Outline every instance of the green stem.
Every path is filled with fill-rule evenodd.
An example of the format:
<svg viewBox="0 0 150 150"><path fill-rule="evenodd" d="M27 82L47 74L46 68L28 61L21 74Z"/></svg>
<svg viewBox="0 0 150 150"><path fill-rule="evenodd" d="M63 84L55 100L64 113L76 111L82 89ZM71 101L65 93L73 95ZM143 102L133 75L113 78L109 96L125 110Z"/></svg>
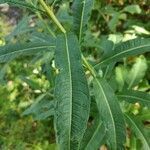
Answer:
<svg viewBox="0 0 150 150"><path fill-rule="evenodd" d="M39 0L40 3L43 7L47 13L52 19L59 29L65 34L66 34L66 30L64 28L60 23L51 9L52 8L49 8L43 0ZM94 69L88 62L84 56L82 54L82 59L84 64L90 72L93 77L95 78L96 77L96 73Z"/></svg>
<svg viewBox="0 0 150 150"><path fill-rule="evenodd" d="M53 32L48 26L45 21L42 17L42 15L37 11L35 12L38 17L43 23L51 35L55 38L56 38L55 34ZM33 2L31 1L33 0L28 1L30 2L30 4L34 6Z"/></svg>
<svg viewBox="0 0 150 150"><path fill-rule="evenodd" d="M58 27L63 33L66 33L66 31L62 25L60 23L54 14L50 7L49 8L43 0L39 0L40 3L45 10L49 16Z"/></svg>
<svg viewBox="0 0 150 150"><path fill-rule="evenodd" d="M90 72L93 77L95 78L96 77L96 73L94 69L88 62L84 56L82 54L82 59L84 64Z"/></svg>

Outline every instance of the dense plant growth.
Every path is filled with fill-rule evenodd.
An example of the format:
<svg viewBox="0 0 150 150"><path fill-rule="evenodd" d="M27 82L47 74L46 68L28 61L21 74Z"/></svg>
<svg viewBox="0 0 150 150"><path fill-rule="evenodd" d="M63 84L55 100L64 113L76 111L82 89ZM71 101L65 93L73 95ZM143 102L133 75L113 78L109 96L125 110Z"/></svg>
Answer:
<svg viewBox="0 0 150 150"><path fill-rule="evenodd" d="M150 105L149 86L148 62L150 49L150 44L149 31L129 21L122 25L127 20L128 14L132 16L140 14L142 10L139 5L135 4L129 5L117 10L115 4L112 8L111 1L106 2L95 0L75 0L71 1L49 0L46 1L42 0L1 0L0 3L7 3L13 6L22 7L22 10L27 9L27 14L18 24L11 34L7 35L5 39L5 43L0 48L0 63L2 64L0 74L0 80L3 86L6 84L4 80L6 72L6 68L13 62L12 66L15 67L20 64L15 63L14 59L19 59L24 57L25 64L35 65L41 68L30 72L31 77L26 77L26 72L21 75L17 75L19 79L33 89L36 93L40 93L31 106L24 107L23 117L31 115L36 120L40 120L45 121L51 118L50 122L51 126L48 132L55 133L56 141L54 145L48 145L47 149L74 150L96 150L100 148L105 147L110 150L134 149L149 150L150 146L149 136L148 132L150 115L149 109ZM34 82L34 72L38 74L39 70L42 79L38 83ZM127 28L131 24L133 29L127 30L125 34L114 34ZM117 5L123 5L124 1L119 1ZM54 131L52 127L52 121L54 125ZM54 141L54 136L50 138ZM21 88L18 92L22 93ZM147 15L147 10L144 15Z"/></svg>

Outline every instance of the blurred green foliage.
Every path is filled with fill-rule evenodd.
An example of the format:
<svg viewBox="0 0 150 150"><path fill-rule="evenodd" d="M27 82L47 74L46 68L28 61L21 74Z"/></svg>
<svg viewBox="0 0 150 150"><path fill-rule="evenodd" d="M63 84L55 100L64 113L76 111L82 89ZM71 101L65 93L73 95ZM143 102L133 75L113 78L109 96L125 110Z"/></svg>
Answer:
<svg viewBox="0 0 150 150"><path fill-rule="evenodd" d="M47 72L45 68L49 66L44 60L46 56L43 59L39 53L35 58L27 57L23 59L19 58L16 60L0 66L0 149L5 150L9 149L12 150L46 150L55 149L55 138L53 126L53 119L51 118L44 120L37 120L32 116L23 116L22 114L26 108L30 106L40 95L45 93L50 90L53 94L54 75L57 71L52 68L48 68L49 72ZM85 35L85 40L83 44L85 48L85 53L93 65L100 57L103 52L104 46L107 41L107 38L115 43L132 39L138 36L142 37L146 37L150 36L150 18L149 0L96 0L92 13L89 26L91 30L88 30ZM39 40L40 36L34 35L35 31L48 33L52 34L52 30L57 27L51 25L46 18L41 18L40 14L36 13L36 15L30 11L22 8L21 16L18 20L16 19L17 24L13 24L11 20L14 16L8 13L11 9L18 12L18 8L12 6L7 12L3 11L1 5L0 22L0 45L11 42L21 42L26 41L31 37L32 40ZM113 88L120 91L128 84L128 88L135 86L134 88L143 91L150 92L150 54L148 53L143 55L126 59L122 62L118 63L115 69L109 78L114 78L114 83L110 83ZM68 27L67 30L71 28L72 17L68 11L69 3L71 6L71 1L64 0L63 6L60 0L56 0L54 4L52 0L46 0L53 6L59 20ZM122 103L123 107L125 104L126 108L134 114L139 114L144 117L150 115L149 111L144 109L137 105L131 104L127 104ZM127 143L127 149L133 150L137 141L131 133ZM149 121L144 123L148 127L150 126ZM111 47L111 43L108 42L106 46ZM49 64L53 62L51 57ZM51 100L54 95L50 95Z"/></svg>

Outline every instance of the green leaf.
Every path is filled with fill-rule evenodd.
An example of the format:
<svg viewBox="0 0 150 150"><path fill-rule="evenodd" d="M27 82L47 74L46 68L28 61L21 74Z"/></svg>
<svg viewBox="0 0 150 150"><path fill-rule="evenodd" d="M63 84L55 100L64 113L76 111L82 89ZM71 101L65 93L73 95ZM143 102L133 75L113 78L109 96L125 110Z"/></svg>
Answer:
<svg viewBox="0 0 150 150"><path fill-rule="evenodd" d="M51 36L48 34L37 32L33 32L30 36L30 41L37 43L35 42L39 43L37 42L42 42L45 43L43 42L49 43L53 43L55 46L55 38Z"/></svg>
<svg viewBox="0 0 150 150"><path fill-rule="evenodd" d="M122 10L131 14L140 14L142 11L140 7L138 6L140 5L130 5L126 7Z"/></svg>
<svg viewBox="0 0 150 150"><path fill-rule="evenodd" d="M18 77L20 78L20 79L27 84L28 84L29 87L33 90L40 90L40 85L36 82L33 80L29 79L26 77L22 75Z"/></svg>
<svg viewBox="0 0 150 150"><path fill-rule="evenodd" d="M119 99L124 100L131 103L135 103L134 104L138 102L139 103L144 106L149 107L150 107L150 94L148 94L145 92L136 91L132 90L127 90L122 92L121 92L117 94L118 98Z"/></svg>
<svg viewBox="0 0 150 150"><path fill-rule="evenodd" d="M71 8L69 6L70 2L68 1L69 2L64 2L64 4L59 6L59 9L57 13L57 17L60 22L64 24L62 25L65 25L65 29L68 31L70 31L71 28L73 24L73 16L70 15L68 9L69 8Z"/></svg>
<svg viewBox="0 0 150 150"><path fill-rule="evenodd" d="M80 43L82 39L82 36L84 32L86 29L86 28L88 21L93 5L93 0L74 0L73 7L73 16L74 24L73 22L74 27L73 28L75 32L78 36Z"/></svg>
<svg viewBox="0 0 150 150"><path fill-rule="evenodd" d="M7 82L5 78L6 74L8 70L9 62L7 63L1 67L0 68L0 86L2 84L3 85L7 83Z"/></svg>
<svg viewBox="0 0 150 150"><path fill-rule="evenodd" d="M122 90L124 86L127 73L127 71L126 67L125 67L121 65L119 67L118 65L115 69L116 79L118 86L118 90L121 91L122 91Z"/></svg>
<svg viewBox="0 0 150 150"><path fill-rule="evenodd" d="M114 32L116 31L116 27L119 21L120 12L119 14L119 12L115 12L114 14L113 12L112 18L109 22L108 25L109 29Z"/></svg>
<svg viewBox="0 0 150 150"><path fill-rule="evenodd" d="M129 114L125 114L126 120L129 126L133 132L136 136L136 137L140 139L143 145L143 148L141 149L145 150L149 150L150 148L149 138L148 137L144 131L144 127L142 123L141 125L141 122L137 120L139 119L135 118L136 117L130 114L129 116Z"/></svg>
<svg viewBox="0 0 150 150"><path fill-rule="evenodd" d="M37 54L38 52L49 51L53 51L55 47L54 43L50 43L42 42L34 43L30 42L32 43L17 44L19 43L15 44L12 44L0 47L0 63L3 63L13 59L17 57L24 56L24 55L28 55Z"/></svg>
<svg viewBox="0 0 150 150"><path fill-rule="evenodd" d="M47 118L51 116L54 116L55 102L56 101L52 100L45 99L46 95L47 94L43 94L39 96L31 106L24 111L22 115L33 115L34 119L37 120L42 120Z"/></svg>
<svg viewBox="0 0 150 150"><path fill-rule="evenodd" d="M149 38L145 39L138 38L136 39L130 40L116 45L113 52L112 52L111 56L106 57L101 60L101 62L96 65L95 64L95 68L106 66L111 63L114 62L116 62L125 57L136 55L143 53L148 52L150 51L150 40Z"/></svg>
<svg viewBox="0 0 150 150"><path fill-rule="evenodd" d="M17 35L17 36L25 33L30 32L34 29L30 27L29 24L29 20L31 20L32 16L24 16L22 19L22 21L21 19L17 25L13 30L6 38L6 40L11 41L12 38Z"/></svg>
<svg viewBox="0 0 150 150"><path fill-rule="evenodd" d="M110 86L108 84L104 79L99 79L95 78L94 81L94 88L95 96L97 104L101 118L103 122L106 127L107 131L107 135L108 145L110 148L111 149L117 150L118 149L122 149L125 142L125 124L122 112L119 105L117 98L114 93Z"/></svg>
<svg viewBox="0 0 150 150"><path fill-rule="evenodd" d="M39 11L44 13L45 12L41 10L33 5L29 3L24 0L1 0L0 3L0 4L5 3L7 3L15 6L28 8L29 9L33 11Z"/></svg>
<svg viewBox="0 0 150 150"><path fill-rule="evenodd" d="M141 143L140 143L138 139L137 141L137 139L132 133L129 138L130 138L130 145L129 146L131 150L141 150ZM138 144L139 144L139 145L138 146Z"/></svg>
<svg viewBox="0 0 150 150"><path fill-rule="evenodd" d="M139 118L141 119L139 120L146 121L144 120L149 120L150 116L150 111L148 109L148 112L141 114L140 114Z"/></svg>
<svg viewBox="0 0 150 150"><path fill-rule="evenodd" d="M97 120L93 120L95 121L90 124L92 124L91 127L87 128L87 129L84 136L81 144L81 148L79 149L83 150L81 149L86 150L93 150L91 149L95 150L98 149L101 145L104 139L106 132L106 130L104 126L100 120L99 119L95 119Z"/></svg>
<svg viewBox="0 0 150 150"><path fill-rule="evenodd" d="M53 53L47 54L47 53L43 55L45 55L42 59L43 62L42 73L44 73L44 74L50 83L50 89L52 87L53 89L55 80L55 74L54 69L52 65L53 60L54 56L54 54Z"/></svg>
<svg viewBox="0 0 150 150"><path fill-rule="evenodd" d="M55 90L55 97L57 101L56 109L55 124L56 125L57 141L61 150L69 150L78 149L82 138L84 133L86 129L88 119L90 110L90 103L88 87L87 82L81 62L81 59L79 45L78 41L75 35L71 34L67 35L60 35L57 37L56 48L56 59L55 57L56 64L56 68L57 68L59 72L57 76L56 75Z"/></svg>
<svg viewBox="0 0 150 150"><path fill-rule="evenodd" d="M116 64L112 63L110 64L106 67L103 69L103 77L106 78L110 78L112 75L112 71L114 67L114 65Z"/></svg>
<svg viewBox="0 0 150 150"><path fill-rule="evenodd" d="M135 25L132 26L132 27L135 31L136 33L142 35L140 34L150 35L150 32L143 27Z"/></svg>
<svg viewBox="0 0 150 150"><path fill-rule="evenodd" d="M104 57L104 58L108 56L110 56L113 51L114 47L114 42L110 40L109 40L106 38L101 38L100 42L98 44L100 45L100 49L103 51L102 58ZM91 40L90 38L89 40ZM88 41L87 40L87 42L88 42Z"/></svg>
<svg viewBox="0 0 150 150"><path fill-rule="evenodd" d="M129 86L128 87L129 89L133 87L139 83L142 78L143 80L143 76L144 78L148 65L147 67L146 58L145 60L144 56L139 56L141 57L136 58L136 61L132 68L129 72L127 76L126 81L127 82Z"/></svg>

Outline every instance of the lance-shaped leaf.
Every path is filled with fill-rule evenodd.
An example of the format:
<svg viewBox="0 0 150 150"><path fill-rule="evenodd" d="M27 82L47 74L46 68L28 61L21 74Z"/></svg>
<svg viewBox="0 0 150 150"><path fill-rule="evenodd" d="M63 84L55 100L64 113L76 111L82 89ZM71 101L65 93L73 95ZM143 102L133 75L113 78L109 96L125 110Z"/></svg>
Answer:
<svg viewBox="0 0 150 150"><path fill-rule="evenodd" d="M0 3L0 4L5 3L7 3L15 6L28 8L29 9L33 11L37 11L37 10L41 12L45 12L41 10L35 6L29 3L24 0L1 0Z"/></svg>
<svg viewBox="0 0 150 150"><path fill-rule="evenodd" d="M101 119L97 119L97 117L89 128L87 128L87 129L84 136L81 144L81 148L79 149L84 150L98 150L96 149L100 148L101 144L104 144L101 142L103 142L106 132L106 130L103 124L100 120Z"/></svg>
<svg viewBox="0 0 150 150"><path fill-rule="evenodd" d="M9 62L4 65L5 66L0 67L0 84L2 84L2 85L7 83L6 78L5 77L8 69L9 63Z"/></svg>
<svg viewBox="0 0 150 150"><path fill-rule="evenodd" d="M125 124L122 112L119 105L118 101L113 91L106 81L103 79L101 79L95 78L93 82L95 95L96 100L100 115L103 122L106 127L107 131L107 139L108 143L107 143L110 148L111 149L115 150L119 149L118 150L123 148L123 144L125 143Z"/></svg>
<svg viewBox="0 0 150 150"><path fill-rule="evenodd" d="M145 131L144 132L144 127L142 123L137 119L139 118L134 118L136 117L130 114L129 116L129 114L125 114L127 124L128 124L132 131L136 136L136 137L140 139L143 145L142 144L143 148L141 149L145 150L149 150L150 149L150 145L149 138Z"/></svg>
<svg viewBox="0 0 150 150"><path fill-rule="evenodd" d="M150 116L150 112L148 108L146 113L145 111L144 113L139 115L138 118L143 121L148 120L149 120Z"/></svg>
<svg viewBox="0 0 150 150"><path fill-rule="evenodd" d="M54 42L53 43L39 42L37 43L32 43L16 44L12 44L4 46L1 46L0 49L0 63L6 62L20 56L28 55L37 54L38 52L49 51L53 51L55 47Z"/></svg>
<svg viewBox="0 0 150 150"><path fill-rule="evenodd" d="M150 107L150 94L149 94L145 92L135 91L131 90L127 90L122 92L121 92L117 94L118 98L119 99L124 100L131 103L137 103L137 102L144 106L149 107Z"/></svg>
<svg viewBox="0 0 150 150"><path fill-rule="evenodd" d="M76 150L79 148L80 142L86 129L90 108L90 102L87 82L81 62L81 59L79 45L77 38L72 34L68 34L70 35L60 35L57 37L56 48L56 59L55 57L56 64L56 68L57 66L59 72L56 78L56 80L55 85L56 83L55 92L55 97L57 101L56 108L56 112L55 121L57 137L57 142L61 150Z"/></svg>
<svg viewBox="0 0 150 150"><path fill-rule="evenodd" d="M33 118L36 120L41 120L46 119L51 116L54 116L55 106L55 102L54 100L50 100L46 98L46 94L43 94L39 96L31 106L24 111L22 115L33 115Z"/></svg>
<svg viewBox="0 0 150 150"><path fill-rule="evenodd" d="M73 6L73 10L74 28L75 33L78 35L79 41L81 41L84 30L85 31L88 21L93 5L93 0L74 0Z"/></svg>
<svg viewBox="0 0 150 150"><path fill-rule="evenodd" d="M31 32L34 28L31 28L29 25L29 21L31 20L32 16L24 16L18 23L17 25L13 30L7 37L6 35L6 40L8 41L12 41L10 40L14 37L22 34Z"/></svg>
<svg viewBox="0 0 150 150"><path fill-rule="evenodd" d="M128 88L129 89L133 87L138 84L145 75L146 71L148 66L147 67L146 58L145 60L144 56L139 56L141 57L136 58L136 61L132 68L129 72L127 76L126 81L128 84L129 85Z"/></svg>
<svg viewBox="0 0 150 150"><path fill-rule="evenodd" d="M140 14L142 11L140 7L138 6L140 5L128 5L130 6L126 6L123 10L125 12L127 12L131 14Z"/></svg>
<svg viewBox="0 0 150 150"><path fill-rule="evenodd" d="M138 38L136 39L130 40L116 45L114 50L111 55L102 59L101 62L96 65L95 64L95 68L102 67L107 65L113 62L116 62L125 57L141 54L147 52L149 52L150 50L150 39L144 39Z"/></svg>

